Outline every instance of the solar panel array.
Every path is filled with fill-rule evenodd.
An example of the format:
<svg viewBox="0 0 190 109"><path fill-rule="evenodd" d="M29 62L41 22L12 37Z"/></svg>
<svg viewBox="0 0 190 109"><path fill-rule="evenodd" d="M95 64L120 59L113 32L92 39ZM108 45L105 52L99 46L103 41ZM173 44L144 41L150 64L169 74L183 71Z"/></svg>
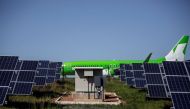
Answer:
<svg viewBox="0 0 190 109"><path fill-rule="evenodd" d="M60 80L61 74L61 68L63 63L61 62L57 62L57 68L56 73L55 80Z"/></svg>
<svg viewBox="0 0 190 109"><path fill-rule="evenodd" d="M176 109L190 109L190 85L189 66L190 68L189 62L164 62L163 64L164 66L166 78L168 84L170 95L171 93L171 98L173 103L173 107Z"/></svg>
<svg viewBox="0 0 190 109"><path fill-rule="evenodd" d="M121 81L126 81L126 83L130 86L132 86L138 88L145 88L146 84L146 82L144 74L144 69L142 64L138 63L134 63L132 64L121 64L120 67L121 67L120 72L120 77Z"/></svg>
<svg viewBox="0 0 190 109"><path fill-rule="evenodd" d="M166 98L168 97L167 94L166 86L163 81L163 69L162 71L159 65L160 64L150 64L144 63L145 73L145 75L147 83L148 96L152 98Z"/></svg>
<svg viewBox="0 0 190 109"><path fill-rule="evenodd" d="M11 79L13 76L14 71L16 64L18 60L18 57L14 56L0 56L0 105L3 105L8 91L11 80Z"/></svg>
<svg viewBox="0 0 190 109"><path fill-rule="evenodd" d="M28 95L32 94L32 88L34 84L38 83L38 85L44 85L47 83L51 83L55 81L60 79L60 74L61 70L62 62L54 62L44 61L22 60L18 60L18 56L0 56L0 105L3 105L4 102L7 95L7 94L12 95Z"/></svg>
<svg viewBox="0 0 190 109"><path fill-rule="evenodd" d="M48 72L49 68L49 61L45 60L41 61L39 61L36 74L35 79L35 85L42 86L40 85L45 85L46 83L46 76Z"/></svg>
<svg viewBox="0 0 190 109"><path fill-rule="evenodd" d="M136 86L140 85L143 86L144 84L148 91L148 97L153 98L171 98L173 103L173 109L190 109L190 63L189 61L183 62L169 62L165 61L167 62L163 62L163 64L155 64L145 63L141 65L141 64L126 64L121 65L123 66L122 70L126 71L125 77L126 79L127 84L131 86L132 85L138 88L140 88ZM138 79L143 79L145 76L145 83L144 83ZM128 66L132 66L132 70L130 67ZM127 71L126 68L130 68Z"/></svg>
<svg viewBox="0 0 190 109"><path fill-rule="evenodd" d="M8 93L8 94L19 95L30 95L32 92L32 87L33 85L36 72L37 64L38 66L38 61L33 61L23 60L19 60L17 66L16 64L16 69L14 73L13 77L11 81L10 87Z"/></svg>

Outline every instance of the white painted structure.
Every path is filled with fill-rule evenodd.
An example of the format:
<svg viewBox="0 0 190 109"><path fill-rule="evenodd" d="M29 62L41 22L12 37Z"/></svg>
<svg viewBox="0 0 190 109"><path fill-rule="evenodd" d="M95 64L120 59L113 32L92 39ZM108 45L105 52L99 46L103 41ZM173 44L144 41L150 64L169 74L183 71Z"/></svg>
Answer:
<svg viewBox="0 0 190 109"><path fill-rule="evenodd" d="M96 91L95 84L95 77L99 76L103 76L103 67L76 67L74 68L75 70L75 91L78 92L92 92Z"/></svg>

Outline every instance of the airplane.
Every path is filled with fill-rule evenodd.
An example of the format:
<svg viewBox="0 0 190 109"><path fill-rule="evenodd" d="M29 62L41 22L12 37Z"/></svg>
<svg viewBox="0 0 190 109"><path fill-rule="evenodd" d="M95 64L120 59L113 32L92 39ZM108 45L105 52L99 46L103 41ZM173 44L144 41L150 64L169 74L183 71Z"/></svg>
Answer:
<svg viewBox="0 0 190 109"><path fill-rule="evenodd" d="M74 67L103 67L103 74L106 75L114 75L114 70L119 68L120 66L120 64L124 64L141 63L162 63L164 61L185 61L185 56L188 42L189 38L189 36L188 35L184 35L177 43L168 54L164 57L163 57L156 59L150 59L152 54L152 53L149 54L145 60L92 60L80 61L64 62L64 64L62 66L62 75L70 75L74 74Z"/></svg>

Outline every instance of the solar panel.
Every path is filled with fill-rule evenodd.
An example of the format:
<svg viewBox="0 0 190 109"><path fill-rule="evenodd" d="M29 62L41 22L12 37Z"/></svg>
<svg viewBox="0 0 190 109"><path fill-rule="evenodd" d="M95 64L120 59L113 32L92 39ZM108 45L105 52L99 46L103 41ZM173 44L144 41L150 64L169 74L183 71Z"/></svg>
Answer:
<svg viewBox="0 0 190 109"><path fill-rule="evenodd" d="M19 71L14 71L11 81L16 81L19 73Z"/></svg>
<svg viewBox="0 0 190 109"><path fill-rule="evenodd" d="M140 63L133 63L132 66L133 66L133 70L144 70L142 66L144 66Z"/></svg>
<svg viewBox="0 0 190 109"><path fill-rule="evenodd" d="M8 93L8 94L12 94L14 89L15 83L16 82L11 82L9 86Z"/></svg>
<svg viewBox="0 0 190 109"><path fill-rule="evenodd" d="M48 77L47 76L46 81L47 84L55 82L54 81L55 77Z"/></svg>
<svg viewBox="0 0 190 109"><path fill-rule="evenodd" d="M159 64L152 64L144 63L144 68L146 73L160 73L160 71Z"/></svg>
<svg viewBox="0 0 190 109"><path fill-rule="evenodd" d="M190 81L188 77L184 77L174 76L168 76L166 77L167 79L169 88L171 92L190 92Z"/></svg>
<svg viewBox="0 0 190 109"><path fill-rule="evenodd" d="M187 75L187 73L183 62L170 62L167 61L163 62L163 63L165 71L165 74L168 75Z"/></svg>
<svg viewBox="0 0 190 109"><path fill-rule="evenodd" d="M36 77L35 80L35 85L45 85L46 81L46 77Z"/></svg>
<svg viewBox="0 0 190 109"><path fill-rule="evenodd" d="M115 69L114 72L115 74L113 75L120 75L120 70L119 69Z"/></svg>
<svg viewBox="0 0 190 109"><path fill-rule="evenodd" d="M56 73L60 74L61 72L61 68L57 68Z"/></svg>
<svg viewBox="0 0 190 109"><path fill-rule="evenodd" d="M8 87L0 87L0 105L3 105L7 94Z"/></svg>
<svg viewBox="0 0 190 109"><path fill-rule="evenodd" d="M17 81L21 82L19 81L26 82L33 82L34 81L35 73L37 72L33 71L20 71L19 74Z"/></svg>
<svg viewBox="0 0 190 109"><path fill-rule="evenodd" d="M50 70L49 68L47 75L48 76L55 76L56 70Z"/></svg>
<svg viewBox="0 0 190 109"><path fill-rule="evenodd" d="M18 62L17 62L15 70L20 70L22 63L21 59L20 61L19 59Z"/></svg>
<svg viewBox="0 0 190 109"><path fill-rule="evenodd" d="M57 62L50 62L49 64L49 68L56 69L57 67Z"/></svg>
<svg viewBox="0 0 190 109"><path fill-rule="evenodd" d="M120 75L120 80L122 81L126 81L126 76L124 76Z"/></svg>
<svg viewBox="0 0 190 109"><path fill-rule="evenodd" d="M0 71L0 86L9 86L13 73L13 71Z"/></svg>
<svg viewBox="0 0 190 109"><path fill-rule="evenodd" d="M148 88L148 93L151 98L166 98L167 97L164 85L149 85L147 86Z"/></svg>
<svg viewBox="0 0 190 109"><path fill-rule="evenodd" d="M0 56L0 70L14 70L15 68L15 66L18 60L18 57L16 56Z"/></svg>
<svg viewBox="0 0 190 109"><path fill-rule="evenodd" d="M146 78L147 84L163 84L163 82L161 74L146 74Z"/></svg>
<svg viewBox="0 0 190 109"><path fill-rule="evenodd" d="M134 78L138 78L145 79L144 72L145 71L134 71Z"/></svg>
<svg viewBox="0 0 190 109"><path fill-rule="evenodd" d="M125 75L125 70L120 70L120 75L126 76Z"/></svg>
<svg viewBox="0 0 190 109"><path fill-rule="evenodd" d="M120 64L120 70L125 70L125 64Z"/></svg>
<svg viewBox="0 0 190 109"><path fill-rule="evenodd" d="M56 74L55 80L59 80L60 78L60 74Z"/></svg>
<svg viewBox="0 0 190 109"><path fill-rule="evenodd" d="M36 70L38 63L38 61L23 61L22 64L22 66L20 70Z"/></svg>
<svg viewBox="0 0 190 109"><path fill-rule="evenodd" d="M36 76L46 76L48 72L48 69L37 69Z"/></svg>
<svg viewBox="0 0 190 109"><path fill-rule="evenodd" d="M125 70L132 70L132 65L128 64L123 65L125 66Z"/></svg>
<svg viewBox="0 0 190 109"><path fill-rule="evenodd" d="M190 109L190 93L171 93L171 95L173 103L175 109Z"/></svg>
<svg viewBox="0 0 190 109"><path fill-rule="evenodd" d="M4 102L9 88L10 83L14 73L14 70L16 66L17 60L18 62L18 57L16 56L0 56L0 105L3 105Z"/></svg>
<svg viewBox="0 0 190 109"><path fill-rule="evenodd" d="M17 82L15 85L14 92L12 92L16 95L30 95L32 92L32 87L33 83L23 83Z"/></svg>
<svg viewBox="0 0 190 109"><path fill-rule="evenodd" d="M135 87L138 88L145 88L146 86L146 80L142 79L135 79Z"/></svg>
<svg viewBox="0 0 190 109"><path fill-rule="evenodd" d="M39 61L38 64L38 68L48 68L49 66L49 61Z"/></svg>
<svg viewBox="0 0 190 109"><path fill-rule="evenodd" d="M164 71L164 67L160 67L161 74L162 73L166 73Z"/></svg>
<svg viewBox="0 0 190 109"><path fill-rule="evenodd" d="M57 68L61 68L62 66L62 62L57 62Z"/></svg>
<svg viewBox="0 0 190 109"><path fill-rule="evenodd" d="M9 87L10 87L8 92L9 94L20 95L27 95L31 94L32 88L32 84L34 83L34 79L36 74L36 70L38 65L38 61L33 61L23 60L19 60L17 64L15 73L13 75L13 79L12 77L11 83Z"/></svg>
<svg viewBox="0 0 190 109"><path fill-rule="evenodd" d="M136 83L134 83L134 78L126 78L127 85L132 86Z"/></svg>
<svg viewBox="0 0 190 109"><path fill-rule="evenodd" d="M131 71L125 71L126 73L126 77L134 77L134 73Z"/></svg>

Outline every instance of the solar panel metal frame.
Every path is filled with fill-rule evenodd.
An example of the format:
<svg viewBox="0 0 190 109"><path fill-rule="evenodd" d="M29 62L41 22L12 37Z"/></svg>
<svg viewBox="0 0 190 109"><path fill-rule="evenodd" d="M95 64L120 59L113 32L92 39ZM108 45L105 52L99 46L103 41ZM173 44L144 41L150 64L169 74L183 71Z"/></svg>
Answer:
<svg viewBox="0 0 190 109"><path fill-rule="evenodd" d="M154 85L156 84L150 85L151 84L147 85L148 92L148 96L151 98L168 98L165 86L164 84L160 84Z"/></svg>
<svg viewBox="0 0 190 109"><path fill-rule="evenodd" d="M126 78L126 81L127 85L132 86L136 85L135 84L134 78L132 77L133 78L128 77L130 78Z"/></svg>
<svg viewBox="0 0 190 109"><path fill-rule="evenodd" d="M161 70L161 66L162 68L164 67L160 64L154 64L144 63L145 67L145 76L147 84L148 96L148 97L153 98L168 98L168 92L166 88L167 87L165 83L164 85L164 80L163 76L164 70ZM162 90L157 87L161 87L165 89L162 89ZM156 90L159 90L163 92L159 92ZM154 69L155 67L156 69L156 70Z"/></svg>
<svg viewBox="0 0 190 109"><path fill-rule="evenodd" d="M14 71L14 70L16 67L16 65L18 61L18 56L0 56L1 59L5 58L9 58L9 60L4 61L4 64L2 60L0 62L1 65L0 66L1 66L0 71L1 73L2 71L2 75L4 71L5 75L8 74L5 72L9 72L9 77L5 77L10 80L6 81L8 80L5 81L9 83L7 83L1 84L0 88L4 88L5 89L2 89L6 91L1 93L1 98L0 105L3 105L7 95L8 94L9 86L13 77ZM3 64L4 67L2 67ZM11 68L10 66L11 63ZM6 62L6 66L5 64Z"/></svg>
<svg viewBox="0 0 190 109"><path fill-rule="evenodd" d="M184 95L185 94L189 94L190 97L190 91L177 91L171 90L169 85L168 78L169 77L176 77L183 78L183 77L187 79L189 82L190 80L190 75L185 62L183 62L184 66L185 66L185 70L187 74L183 73L185 74L180 74L176 75L176 74L171 75L173 74L167 75L166 73L166 77L167 83L169 87L168 89L171 95L173 106L172 108L175 109L189 109L190 108L190 100L188 99L189 100L184 100L189 102L188 105L188 107L186 108L182 108L185 106L181 107L178 108L178 106L176 106L176 103L181 102L181 105L185 105L183 101L183 104L180 99L176 101L175 102L175 97L174 99L173 94L179 94ZM167 68L167 66L163 66L166 68Z"/></svg>
<svg viewBox="0 0 190 109"><path fill-rule="evenodd" d="M36 74L36 70L38 65L38 61L34 60L18 60L23 63L20 65L20 69L18 69L16 70L18 74L17 73L16 81L12 81L10 82L14 82L14 87L11 92L13 92L8 94L13 95L31 95L32 91L32 89L34 82ZM18 81L19 75L21 70L21 72L25 71L34 72L34 74L33 81L27 82L29 81ZM16 93L16 90L18 89L15 89L17 84L30 84L31 86L29 90L31 91L28 93ZM25 61L25 63L29 62L32 62L34 65L34 63L34 61L36 65L35 64L33 67L33 68L28 69L22 68L22 67ZM37 66L35 68L34 67L35 66Z"/></svg>
<svg viewBox="0 0 190 109"><path fill-rule="evenodd" d="M146 88L146 80L144 79L134 79L135 83L134 86L135 88L144 89ZM139 83L140 83L140 84L139 85ZM142 85L143 85L143 86L142 87Z"/></svg>
<svg viewBox="0 0 190 109"><path fill-rule="evenodd" d="M190 92L188 93L171 93L171 95L173 106L172 108L175 109L190 109ZM184 96L182 100L179 96L177 98L173 96L176 94L186 96L184 95L188 94L188 98L184 99ZM176 100L177 99L179 100Z"/></svg>
<svg viewBox="0 0 190 109"><path fill-rule="evenodd" d="M10 87L0 87L0 89L2 88L6 88L3 90L1 91L3 92L0 91L1 92L0 95L1 95L0 98L0 105L1 107L4 103L7 95L8 89ZM4 91L5 90L5 93Z"/></svg>

